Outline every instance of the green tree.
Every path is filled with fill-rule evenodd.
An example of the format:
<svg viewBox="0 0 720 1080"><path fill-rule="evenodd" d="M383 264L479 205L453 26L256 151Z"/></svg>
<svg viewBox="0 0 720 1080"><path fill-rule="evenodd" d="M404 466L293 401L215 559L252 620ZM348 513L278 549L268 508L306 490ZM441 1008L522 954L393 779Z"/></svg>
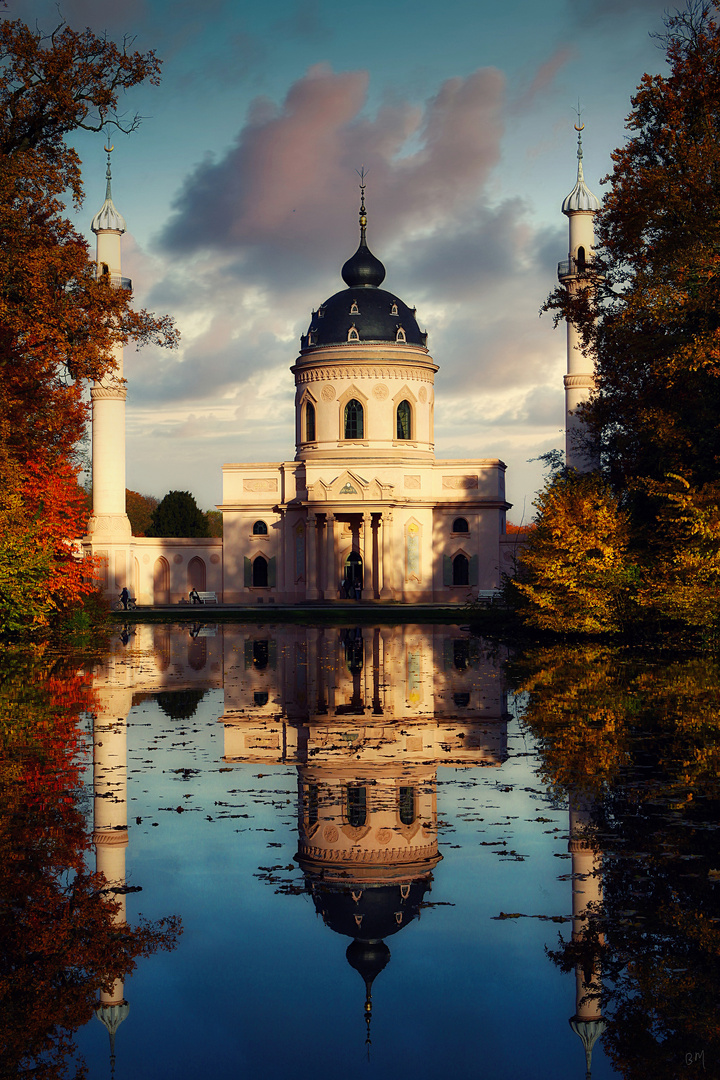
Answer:
<svg viewBox="0 0 720 1080"><path fill-rule="evenodd" d="M191 492L170 491L162 500L153 513L150 531L147 535L158 537L209 537L207 516L199 509Z"/></svg>

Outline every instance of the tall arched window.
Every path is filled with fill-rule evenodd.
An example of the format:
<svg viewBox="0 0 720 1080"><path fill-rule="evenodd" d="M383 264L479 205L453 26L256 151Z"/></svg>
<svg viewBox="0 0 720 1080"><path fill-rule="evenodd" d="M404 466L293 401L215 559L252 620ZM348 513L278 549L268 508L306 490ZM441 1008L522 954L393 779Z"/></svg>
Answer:
<svg viewBox="0 0 720 1080"><path fill-rule="evenodd" d="M412 825L415 820L416 815L415 810L415 787L401 786L398 793L399 813L400 820L402 824L407 826Z"/></svg>
<svg viewBox="0 0 720 1080"><path fill-rule="evenodd" d="M469 562L466 556L462 554L457 554L453 560L453 585L467 586L469 583Z"/></svg>
<svg viewBox="0 0 720 1080"><path fill-rule="evenodd" d="M586 268L586 252L584 246L579 246L577 254L577 265L578 269L582 271Z"/></svg>
<svg viewBox="0 0 720 1080"><path fill-rule="evenodd" d="M367 818L367 790L365 786L348 785L347 790L347 816L348 822L351 827L361 827L365 825Z"/></svg>
<svg viewBox="0 0 720 1080"><path fill-rule="evenodd" d="M267 535L268 531L267 525L264 521L258 520L253 525L253 530L252 528L253 535Z"/></svg>
<svg viewBox="0 0 720 1080"><path fill-rule="evenodd" d="M362 404L357 399L352 399L345 404L344 417L344 439L362 439L364 436L364 416Z"/></svg>
<svg viewBox="0 0 720 1080"><path fill-rule="evenodd" d="M398 440L407 440L411 439L411 408L410 403L406 400L402 400L397 407L397 423L396 427Z"/></svg>
<svg viewBox="0 0 720 1080"><path fill-rule="evenodd" d="M268 587L268 562L261 554L253 561L253 569L252 573L253 587Z"/></svg>
<svg viewBox="0 0 720 1080"><path fill-rule="evenodd" d="M313 403L308 401L305 407L305 441L311 442L315 440L316 436L315 419L315 408Z"/></svg>

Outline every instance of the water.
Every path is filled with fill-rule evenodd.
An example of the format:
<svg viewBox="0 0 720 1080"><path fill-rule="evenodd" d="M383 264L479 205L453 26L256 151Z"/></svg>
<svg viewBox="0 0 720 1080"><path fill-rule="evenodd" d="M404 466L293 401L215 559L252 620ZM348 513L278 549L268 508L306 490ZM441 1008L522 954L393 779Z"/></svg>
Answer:
<svg viewBox="0 0 720 1080"><path fill-rule="evenodd" d="M6 1075L23 1075L19 1046L51 1075L76 1075L84 1060L90 1077L397 1077L584 1077L590 1060L593 1078L712 1075L717 1061L718 858L715 724L720 698L715 664L701 660L655 665L601 649L551 650L513 659L453 626L406 626L357 629L229 626L138 627L100 662L60 670L48 662L10 672L16 705L5 759L2 848L19 885L10 886L2 939L21 941L0 987L12 1005L5 1027ZM108 894L62 870L84 862L119 890ZM135 969L123 979L120 948L135 958ZM145 941L122 938L146 919ZM79 716L78 748L71 754L72 722Z"/></svg>

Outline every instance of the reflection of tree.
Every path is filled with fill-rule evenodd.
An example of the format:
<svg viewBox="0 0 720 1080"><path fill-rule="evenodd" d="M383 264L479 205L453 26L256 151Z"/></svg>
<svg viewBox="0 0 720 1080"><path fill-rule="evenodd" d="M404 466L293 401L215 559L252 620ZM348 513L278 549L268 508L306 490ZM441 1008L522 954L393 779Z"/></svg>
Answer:
<svg viewBox="0 0 720 1080"><path fill-rule="evenodd" d="M0 695L0 860L0 1031L0 1077L33 1076L47 1078L65 1076L71 1066L82 1077L85 1065L75 1060L74 1030L92 1018L98 987L109 987L134 969L137 958L174 945L180 929L177 918L132 927L115 925L114 916L119 906L101 876L88 872L84 861L91 844L79 798L80 775L87 747L78 720L80 713L92 707L92 698L79 676L35 657L5 659Z"/></svg>
<svg viewBox="0 0 720 1080"><path fill-rule="evenodd" d="M552 955L566 971L600 962L605 980L605 1048L620 1074L633 1080L672 1080L679 1075L698 1075L720 1061L720 1023L717 1012L717 987L720 982L720 923L716 918L720 855L718 836L720 741L720 670L713 659L661 660L653 665L606 647L558 648L527 656L514 670L529 698L525 721L540 745L543 774L560 796L574 789L597 796L596 826L603 857L603 903L589 913L584 930Z"/></svg>
<svg viewBox="0 0 720 1080"><path fill-rule="evenodd" d="M199 689L186 689L174 691L165 691L157 693L157 701L160 708L170 719L179 720L189 720L195 715L198 705L205 695L205 690Z"/></svg>

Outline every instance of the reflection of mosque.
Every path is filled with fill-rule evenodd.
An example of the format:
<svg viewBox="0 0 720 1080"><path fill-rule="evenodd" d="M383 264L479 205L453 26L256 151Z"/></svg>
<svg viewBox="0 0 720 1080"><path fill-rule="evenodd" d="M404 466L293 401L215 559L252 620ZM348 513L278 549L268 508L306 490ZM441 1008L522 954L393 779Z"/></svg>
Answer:
<svg viewBox="0 0 720 1080"><path fill-rule="evenodd" d="M282 764L296 768L298 787L298 861L316 909L330 929L349 939L345 957L365 982L365 1017L369 1042L372 984L391 958L387 941L419 916L432 884L432 873L442 857L438 849L437 770L442 764L458 769L500 766L507 756L506 701L496 664L481 652L480 643L454 627L407 626L344 629L223 627L180 631L164 626L140 626L94 674L98 704L94 733L95 831L98 870L116 887L124 885L127 843L127 718L134 696L224 687L224 764ZM580 933L588 903L599 901L598 857L588 830L589 810L576 804L571 809L574 936ZM588 1075L592 1048L604 1025L592 995L600 987L598 966L578 973L576 1014L571 1023L587 1051ZM98 1015L110 1033L113 1061L115 1033L129 1011L121 981L100 996ZM125 921L125 896L120 892L118 922Z"/></svg>
<svg viewBox="0 0 720 1080"><path fill-rule="evenodd" d="M441 856L438 850L436 777L439 764L467 767L500 765L507 755L505 697L494 668L482 658L477 643L457 629L408 626L390 628L287 631L282 651L272 639L256 638L241 630L235 671L226 670L225 724L225 762L294 763L298 776L298 860L316 909L328 927L351 940L345 957L366 983L365 1014L369 1044L372 983L391 958L386 941L418 916Z"/></svg>

